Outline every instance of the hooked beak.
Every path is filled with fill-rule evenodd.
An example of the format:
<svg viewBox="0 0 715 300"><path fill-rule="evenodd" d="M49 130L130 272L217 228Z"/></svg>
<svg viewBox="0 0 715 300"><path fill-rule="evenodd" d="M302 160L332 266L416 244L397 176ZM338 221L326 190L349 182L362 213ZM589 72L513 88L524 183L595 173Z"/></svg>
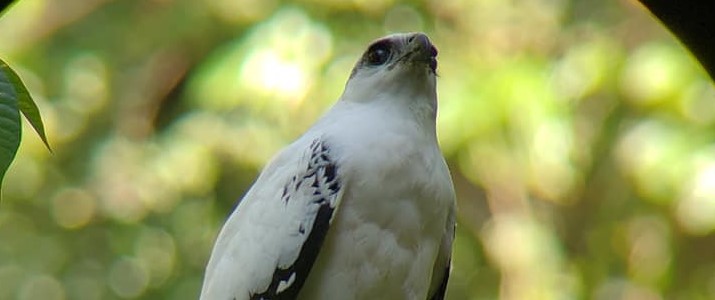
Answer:
<svg viewBox="0 0 715 300"><path fill-rule="evenodd" d="M413 60L426 62L429 66L433 73L436 72L437 64L437 59L436 59L438 52L436 48L425 34L420 33L416 33L408 39L408 46L410 50L408 51L408 55L412 55L414 56Z"/></svg>

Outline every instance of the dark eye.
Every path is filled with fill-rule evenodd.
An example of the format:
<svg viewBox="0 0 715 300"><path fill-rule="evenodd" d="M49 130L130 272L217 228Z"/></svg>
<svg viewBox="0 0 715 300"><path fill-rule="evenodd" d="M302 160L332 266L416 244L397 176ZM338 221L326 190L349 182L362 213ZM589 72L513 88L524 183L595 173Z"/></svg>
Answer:
<svg viewBox="0 0 715 300"><path fill-rule="evenodd" d="M383 43L379 43L370 48L367 54L366 60L369 65L378 66L386 63L389 59L391 55L391 51L388 44Z"/></svg>

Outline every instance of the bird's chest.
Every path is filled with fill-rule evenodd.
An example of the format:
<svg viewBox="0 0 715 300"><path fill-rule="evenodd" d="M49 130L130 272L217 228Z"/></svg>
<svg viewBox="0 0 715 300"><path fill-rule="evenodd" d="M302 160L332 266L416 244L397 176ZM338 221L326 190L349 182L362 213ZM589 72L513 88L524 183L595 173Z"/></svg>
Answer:
<svg viewBox="0 0 715 300"><path fill-rule="evenodd" d="M438 161L432 161L439 158L429 158L423 153L400 153L399 151L391 153L372 152L388 159L383 161L376 159L364 159L359 163L355 165L360 167L354 171L354 176L346 176L348 181L346 188L348 195L340 208L345 210L346 218L353 218L361 224L373 224L396 234L402 234L401 238L410 238L423 234L427 226L444 211L438 208L443 204L449 186L441 186L443 182L450 182L444 179L444 172L440 172Z"/></svg>
<svg viewBox="0 0 715 300"><path fill-rule="evenodd" d="M447 202L451 200L451 181L441 154L434 141L420 134L418 130L374 130L372 134L356 135L359 139L352 140L346 149L351 149L341 156L342 165L346 166L343 170L346 192L340 210L344 211L344 218L356 221L355 225L371 224L400 235L400 238L409 239L425 234L431 222L440 221L446 210Z"/></svg>
<svg viewBox="0 0 715 300"><path fill-rule="evenodd" d="M452 198L449 176L437 147L426 146L408 136L385 133L378 144L371 142L375 137L364 139L360 146L350 145L355 152L345 153L342 157L343 172L345 193L319 258L316 275L323 283L328 282L333 284L322 285L321 295L311 295L316 299L410 299L423 298L430 281L431 272L445 225ZM335 286L333 290L325 286ZM359 282L360 289L354 285Z"/></svg>

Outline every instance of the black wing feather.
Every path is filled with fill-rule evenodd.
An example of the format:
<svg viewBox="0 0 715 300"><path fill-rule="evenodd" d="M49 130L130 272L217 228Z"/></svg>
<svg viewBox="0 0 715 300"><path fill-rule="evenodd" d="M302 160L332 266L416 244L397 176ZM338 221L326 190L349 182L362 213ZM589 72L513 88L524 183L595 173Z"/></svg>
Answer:
<svg viewBox="0 0 715 300"><path fill-rule="evenodd" d="M297 258L294 263L285 268L277 267L273 273L271 283L265 291L251 295L251 300L285 300L296 299L310 272L327 234L336 206L336 198L341 188L341 183L337 174L338 167L335 161L331 158L329 149L322 140L316 139L310 146L310 157L304 175L300 177L293 177L291 181L285 185L281 198L287 203L290 199L291 194L295 194L301 189L313 189L312 193L314 200L310 201L308 205L318 205L314 221L306 239L300 250ZM306 230L302 227L297 229L299 234L304 234ZM288 286L280 288L281 283Z"/></svg>
<svg viewBox="0 0 715 300"><path fill-rule="evenodd" d="M445 298L450 272L451 260L444 270L442 280L439 287L432 296L429 300L444 300Z"/></svg>

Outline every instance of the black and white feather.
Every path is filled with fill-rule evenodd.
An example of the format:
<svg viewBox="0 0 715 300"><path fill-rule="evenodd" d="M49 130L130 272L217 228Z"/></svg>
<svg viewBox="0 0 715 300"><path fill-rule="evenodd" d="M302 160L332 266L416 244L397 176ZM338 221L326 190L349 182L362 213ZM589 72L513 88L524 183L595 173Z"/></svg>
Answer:
<svg viewBox="0 0 715 300"><path fill-rule="evenodd" d="M295 299L304 283L316 259L325 238L338 202L338 198L341 187L337 173L338 167L335 162L331 160L329 150L321 140L317 139L310 145L309 157L305 170L294 176L284 186L281 198L286 206L292 201L297 201L299 205L304 206L304 218L300 220L292 233L292 237L296 238L296 244L301 245L296 258L291 257L284 262L280 262L274 271L269 285L266 290L251 294L251 299ZM289 247L288 251L296 251Z"/></svg>
<svg viewBox="0 0 715 300"><path fill-rule="evenodd" d="M302 136L283 150L269 163L222 228L208 264L201 294L201 300L298 299L420 299L431 300L444 299L448 278L455 220L455 196L449 172L437 144L435 125L437 102L435 85L436 49L423 33L389 35L372 43L355 66L341 98L323 117Z"/></svg>

